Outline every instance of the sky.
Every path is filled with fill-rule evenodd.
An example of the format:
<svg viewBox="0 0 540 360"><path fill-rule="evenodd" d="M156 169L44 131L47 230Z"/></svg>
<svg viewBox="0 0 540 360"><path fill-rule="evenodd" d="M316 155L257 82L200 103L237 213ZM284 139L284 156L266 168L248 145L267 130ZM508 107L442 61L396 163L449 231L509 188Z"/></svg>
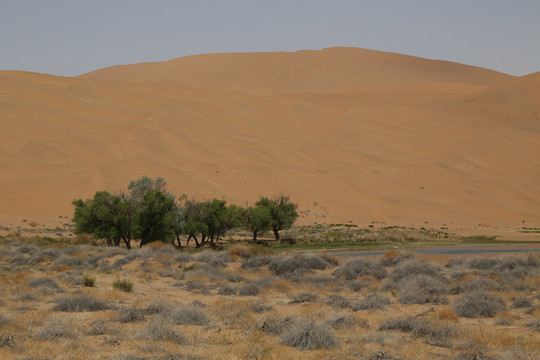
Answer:
<svg viewBox="0 0 540 360"><path fill-rule="evenodd" d="M266 0L0 0L0 69L30 71L65 76L74 76L105 67L114 65L167 60L178 57L205 53L315 50L337 46L346 46L393 52L427 58L452 61L491 69L518 76L540 71L540 0Z"/></svg>

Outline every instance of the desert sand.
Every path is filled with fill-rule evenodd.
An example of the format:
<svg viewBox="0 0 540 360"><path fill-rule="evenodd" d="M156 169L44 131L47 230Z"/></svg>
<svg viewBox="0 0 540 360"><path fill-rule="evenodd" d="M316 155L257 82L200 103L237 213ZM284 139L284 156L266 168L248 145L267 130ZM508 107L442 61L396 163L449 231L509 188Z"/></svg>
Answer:
<svg viewBox="0 0 540 360"><path fill-rule="evenodd" d="M519 78L486 69L449 62L354 48L334 48L290 53L212 54L185 57L163 62L115 66L72 78L16 71L0 71L0 225L16 224L28 219L44 223L72 214L71 200L90 197L96 190L123 191L129 182L143 175L166 178L170 192L203 198L216 197L241 205L256 202L258 195L290 194L302 213L299 223L332 223L349 221L364 226L374 221L390 225L443 226L455 231L501 233L540 225L540 72Z"/></svg>

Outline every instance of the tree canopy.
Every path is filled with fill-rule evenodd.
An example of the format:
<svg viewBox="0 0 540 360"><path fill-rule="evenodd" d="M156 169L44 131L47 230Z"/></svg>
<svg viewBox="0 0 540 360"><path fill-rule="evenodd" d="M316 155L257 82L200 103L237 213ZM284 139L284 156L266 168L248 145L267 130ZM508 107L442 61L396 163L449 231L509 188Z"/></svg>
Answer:
<svg viewBox="0 0 540 360"><path fill-rule="evenodd" d="M208 200L197 200L183 195L178 199L168 191L165 180L160 177L153 179L145 176L128 184L128 192L121 192L114 194L104 191L96 191L93 198L85 200L77 199L73 201L74 209L75 234L87 233L98 239L105 239L109 246L119 246L123 242L129 250L133 240L139 240L141 247L149 243L157 241L172 243L178 247L182 247L182 236L186 238L185 243L187 247L192 239L197 247L207 246L217 247L220 240L230 229L243 228L253 233L253 241L257 242L258 237L263 231L273 230L276 241L280 240L279 231L291 227L298 216L296 210L298 204L291 203L289 197L281 194L271 198L261 196L254 206L242 207L235 205L227 205L227 201L218 199Z"/></svg>

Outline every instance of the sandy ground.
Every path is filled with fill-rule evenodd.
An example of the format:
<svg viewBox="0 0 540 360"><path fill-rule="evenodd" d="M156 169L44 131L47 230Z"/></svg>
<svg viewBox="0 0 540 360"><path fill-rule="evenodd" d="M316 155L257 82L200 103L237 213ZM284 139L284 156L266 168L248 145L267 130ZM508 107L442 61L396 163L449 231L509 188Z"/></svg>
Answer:
<svg viewBox="0 0 540 360"><path fill-rule="evenodd" d="M374 222L392 225L442 227L463 235L501 235L507 239L538 240L539 233L520 233L525 228L540 228L540 73L517 78L485 69L453 63L352 48L337 48L293 53L224 54L201 55L162 62L113 67L72 78L22 72L0 71L0 226L25 226L30 223L62 228L72 213L71 200L90 197L96 190L122 191L130 181L145 175L165 177L171 192L203 198L216 197L238 204L254 203L259 195L290 194L301 210L300 224L352 222L364 227Z"/></svg>

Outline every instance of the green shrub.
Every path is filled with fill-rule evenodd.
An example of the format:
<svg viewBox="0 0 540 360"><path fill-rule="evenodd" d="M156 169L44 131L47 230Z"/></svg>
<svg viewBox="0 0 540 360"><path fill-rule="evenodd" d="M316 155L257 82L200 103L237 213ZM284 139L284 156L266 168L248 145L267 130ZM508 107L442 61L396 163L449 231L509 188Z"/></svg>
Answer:
<svg viewBox="0 0 540 360"><path fill-rule="evenodd" d="M133 282L127 279L115 279L112 284L113 288L126 292L130 292L133 290L133 286L134 286Z"/></svg>
<svg viewBox="0 0 540 360"><path fill-rule="evenodd" d="M83 285L86 287L94 287L96 279L94 276L89 275L85 275L83 278Z"/></svg>

